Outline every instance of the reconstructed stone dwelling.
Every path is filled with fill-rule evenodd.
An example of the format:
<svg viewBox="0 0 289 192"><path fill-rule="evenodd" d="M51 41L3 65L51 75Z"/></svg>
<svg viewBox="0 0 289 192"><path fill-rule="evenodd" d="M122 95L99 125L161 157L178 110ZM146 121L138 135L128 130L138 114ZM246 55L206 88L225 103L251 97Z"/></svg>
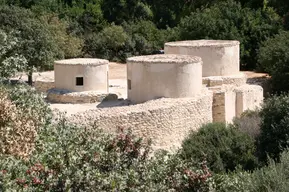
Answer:
<svg viewBox="0 0 289 192"><path fill-rule="evenodd" d="M171 42L165 43L165 54L175 54L199 56L203 61L203 83L207 88L213 92L213 122L231 122L235 116L240 116L244 111L249 109L252 110L259 106L263 100L263 87L256 85L246 85L246 75L239 71L240 67L239 58L239 41L217 40L196 40L194 41L187 41Z"/></svg>
<svg viewBox="0 0 289 192"><path fill-rule="evenodd" d="M101 128L109 132L113 133L120 127L132 129L133 133L141 137L153 139L153 145L154 149L162 149L173 150L180 147L182 141L188 134L192 130L196 130L203 124L211 122L223 122L230 123L235 116L240 116L245 110L258 108L263 100L263 89L259 86L246 84L246 76L239 71L239 41L205 40L192 41L170 42L165 44L165 54L133 57L127 59L127 93L129 101L121 106L102 108L98 108L75 114L70 117L70 121L73 122L88 125L93 122ZM69 74L70 67L75 67L72 60L55 62L55 88L49 91L48 100L55 93L55 89L59 90L66 89L73 90L68 94L77 94L92 91L95 87L99 91L97 82L102 81L101 91L107 95L108 83L105 84L105 76L107 76L107 69L98 64L104 62L104 66L108 64L103 61L97 60L97 64L93 65L93 69L87 68L89 78L85 78L83 66L88 65L82 65ZM78 77L83 77L83 86L88 83L88 89L77 87ZM66 100L67 97L62 98L53 100L58 101ZM100 79L95 79L94 73L99 75ZM65 81L62 76L68 74ZM75 103L72 99L68 98L70 102ZM69 84L67 79L72 79Z"/></svg>
<svg viewBox="0 0 289 192"><path fill-rule="evenodd" d="M101 59L94 59L79 58L75 59L71 59L56 61L54 63L54 87L48 91L47 99L53 102L68 103L87 103L100 101L108 95L108 65L109 61Z"/></svg>
<svg viewBox="0 0 289 192"><path fill-rule="evenodd" d="M201 93L202 89L202 60L200 57L184 55L152 55L148 56L143 56L128 58L127 61L128 96L128 99L134 103L140 103L151 100L156 99L163 97L168 98L182 98L189 97L191 98Z"/></svg>

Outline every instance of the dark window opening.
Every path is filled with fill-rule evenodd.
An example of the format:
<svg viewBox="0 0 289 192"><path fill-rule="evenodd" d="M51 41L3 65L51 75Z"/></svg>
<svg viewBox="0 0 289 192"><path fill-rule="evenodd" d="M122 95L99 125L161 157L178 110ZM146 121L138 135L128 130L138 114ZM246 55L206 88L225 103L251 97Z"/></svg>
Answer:
<svg viewBox="0 0 289 192"><path fill-rule="evenodd" d="M83 86L83 77L76 77L76 86Z"/></svg>
<svg viewBox="0 0 289 192"><path fill-rule="evenodd" d="M131 80L128 79L127 85L129 90L131 90Z"/></svg>

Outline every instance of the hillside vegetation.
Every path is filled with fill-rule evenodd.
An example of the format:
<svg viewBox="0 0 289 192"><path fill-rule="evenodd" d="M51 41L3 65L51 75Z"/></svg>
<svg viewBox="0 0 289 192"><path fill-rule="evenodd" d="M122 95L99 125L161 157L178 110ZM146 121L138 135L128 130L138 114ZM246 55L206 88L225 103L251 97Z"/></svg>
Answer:
<svg viewBox="0 0 289 192"><path fill-rule="evenodd" d="M289 4L284 0L181 0L177 1L167 0L0 0L0 191L50 191L54 192L75 191L91 191L104 192L108 191L191 192L289 192L289 98L288 94L289 50ZM198 132L190 132L179 150L173 153L161 150L153 153L151 149L151 142L134 136L130 130L119 129L116 135L108 134L94 126L85 127L69 123L63 114L54 115L45 101L32 87L21 83L12 86L7 79L19 72L26 72L29 76L29 83L33 83L31 76L34 71L50 70L55 59L82 57L94 57L124 62L129 56L151 54L163 48L164 42L172 40L217 39L239 40L241 44L241 68L268 72L271 76L271 84L275 94L267 99L259 110L247 111L229 125L214 123L203 125Z"/></svg>

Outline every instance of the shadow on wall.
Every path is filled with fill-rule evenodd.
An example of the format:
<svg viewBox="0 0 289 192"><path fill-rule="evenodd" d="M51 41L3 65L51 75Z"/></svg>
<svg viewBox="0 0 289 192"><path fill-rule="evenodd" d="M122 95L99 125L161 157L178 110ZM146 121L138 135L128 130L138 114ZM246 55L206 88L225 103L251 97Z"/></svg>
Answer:
<svg viewBox="0 0 289 192"><path fill-rule="evenodd" d="M253 78L248 78L246 83L249 84L254 85L258 85L262 87L263 89L263 94L264 98L268 98L272 93L272 89L270 81L270 78L268 77L257 77Z"/></svg>

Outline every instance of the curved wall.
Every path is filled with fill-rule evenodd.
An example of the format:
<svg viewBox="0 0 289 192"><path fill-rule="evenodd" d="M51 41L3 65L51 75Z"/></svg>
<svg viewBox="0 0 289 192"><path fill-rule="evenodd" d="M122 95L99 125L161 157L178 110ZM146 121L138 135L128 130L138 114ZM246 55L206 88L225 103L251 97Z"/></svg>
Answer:
<svg viewBox="0 0 289 192"><path fill-rule="evenodd" d="M215 40L195 40L193 41L185 41L171 42L165 43L165 49L164 47L165 54L176 54L197 56L202 58L203 64L203 77L214 76L224 76L238 74L240 69L239 58L240 57L239 52L240 52L239 47L239 41Z"/></svg>
<svg viewBox="0 0 289 192"><path fill-rule="evenodd" d="M55 81L55 88L60 89L65 89L71 91L75 91L79 92L86 91L98 91L104 93L108 93L108 61L100 59L69 59L67 60L55 61L54 65ZM76 78L80 78L79 85L77 85ZM82 85L80 84L82 80Z"/></svg>
<svg viewBox="0 0 289 192"><path fill-rule="evenodd" d="M162 97L174 98L193 97L201 92L202 88L202 63L201 58L197 57L180 55L150 55L148 56L143 56L128 58L127 61L128 94L128 99L135 103L141 103L150 100L156 99Z"/></svg>

